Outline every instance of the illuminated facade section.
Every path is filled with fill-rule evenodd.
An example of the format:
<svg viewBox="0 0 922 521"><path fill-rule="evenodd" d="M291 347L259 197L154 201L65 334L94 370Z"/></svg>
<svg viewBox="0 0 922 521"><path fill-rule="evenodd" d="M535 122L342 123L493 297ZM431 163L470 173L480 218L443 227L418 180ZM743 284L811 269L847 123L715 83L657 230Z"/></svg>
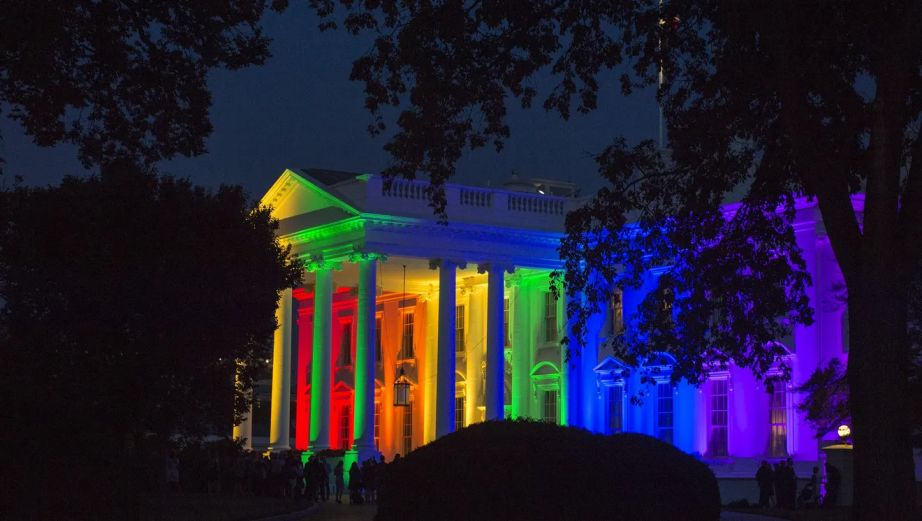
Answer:
<svg viewBox="0 0 922 521"><path fill-rule="evenodd" d="M496 190L448 184L449 226L434 222L423 183L396 180L389 189L378 176L326 171L287 171L279 178L263 199L281 221L280 235L306 263L306 284L283 295L273 365L270 440L252 437L251 445L281 450L289 446L302 451L348 449L347 459L361 460L379 452L389 459L474 422L503 417L526 417L582 427L600 433L637 432L657 437L709 462L719 476L752 476L760 459L791 456L807 469L818 460L820 441L793 405L799 400L792 389L832 358L846 359L841 292L844 285L815 208L804 203L798 210L794 229L815 285L809 290L816 320L811 326L798 326L790 338L781 340L788 349L793 381L757 381L750 371L732 366L713 372L702 386L669 383L672 359L663 353L639 368L629 367L604 349L604 340L630 326L639 303L656 282L657 272L648 273L640 288L619 293L605 310L590 319L584 345L567 360L558 342L567 329L566 305L548 291L548 272L562 265L556 251L566 212L582 204L566 194L567 185L544 181L543 194L524 181ZM394 407L394 381L402 371L411 382L410 407ZM648 397L639 405L630 399L642 390ZM293 443L286 421L294 411ZM655 385L641 385L643 375L653 377ZM247 439L247 422L235 431ZM287 402L282 388L287 385L292 391ZM291 375L291 385L278 375Z"/></svg>

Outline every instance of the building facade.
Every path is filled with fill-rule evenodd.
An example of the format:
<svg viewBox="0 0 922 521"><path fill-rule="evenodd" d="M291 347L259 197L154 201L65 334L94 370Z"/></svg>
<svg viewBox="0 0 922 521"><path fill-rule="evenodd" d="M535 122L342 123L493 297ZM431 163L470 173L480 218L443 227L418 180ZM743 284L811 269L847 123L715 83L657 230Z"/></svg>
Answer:
<svg viewBox="0 0 922 521"><path fill-rule="evenodd" d="M564 183L518 181L502 189L447 185L449 224L435 222L424 183L397 179L387 188L379 176L315 170L286 170L262 199L281 221L279 234L306 263L306 283L281 295L273 354L268 438L255 433L252 416L234 430L256 448L309 450L344 449L360 460L379 452L390 458L475 422L506 417L526 417L577 426L599 433L638 432L657 437L707 461L720 477L752 477L760 460L791 457L805 474L820 458L822 441L794 406L801 400L794 389L834 357L847 362L848 350L844 284L815 205L801 203L793 226L814 285L808 290L816 321L811 326L798 326L784 342L793 376L789 382L773 376L759 382L749 370L733 367L712 373L703 385L672 384L668 380L672 360L664 353L640 368L629 368L605 347L605 340L631 324L632 316L659 274L651 272L638 290L626 290L590 322L584 346L567 360L559 342L566 330L566 306L549 291L549 272L562 265L557 253L566 213L582 204ZM403 375L410 383L409 407L394 406L394 382ZM644 385L647 397L639 406L630 400ZM658 379L654 385L640 384L644 371Z"/></svg>

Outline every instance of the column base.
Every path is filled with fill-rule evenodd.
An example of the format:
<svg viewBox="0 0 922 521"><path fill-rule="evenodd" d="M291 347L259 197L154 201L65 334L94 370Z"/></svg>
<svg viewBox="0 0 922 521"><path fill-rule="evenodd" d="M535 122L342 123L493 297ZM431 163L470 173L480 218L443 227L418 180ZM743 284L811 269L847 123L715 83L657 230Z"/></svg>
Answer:
<svg viewBox="0 0 922 521"><path fill-rule="evenodd" d="M274 445L276 446L271 445L268 447L267 452L274 453L292 450L291 446L287 444Z"/></svg>

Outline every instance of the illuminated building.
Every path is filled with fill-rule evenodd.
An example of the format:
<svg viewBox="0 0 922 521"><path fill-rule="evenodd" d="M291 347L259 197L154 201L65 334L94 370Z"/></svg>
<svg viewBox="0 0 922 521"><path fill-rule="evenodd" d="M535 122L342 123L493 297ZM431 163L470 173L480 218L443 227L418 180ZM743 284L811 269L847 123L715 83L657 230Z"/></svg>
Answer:
<svg viewBox="0 0 922 521"><path fill-rule="evenodd" d="M565 305L548 291L548 273L562 265L557 252L566 213L582 204L567 183L514 180L501 189L446 185L450 224L435 222L424 183L397 179L386 189L380 176L313 170L284 172L263 199L281 221L279 234L307 264L305 285L282 294L273 356L268 438L254 435L251 419L238 428L238 433L256 446L279 450L349 449L361 460L380 450L389 459L471 423L500 417L528 417L582 427L600 433L639 432L658 437L708 461L720 476L752 477L760 459L792 457L806 469L819 459L821 441L793 404L799 401L793 389L833 358L847 359L847 328L842 279L815 205L800 201L793 228L815 285L807 290L816 315L813 325L796 327L790 338L779 340L788 348L793 380L768 379L759 383L748 370L732 367L713 372L701 387L667 382L672 359L663 353L640 368L629 368L603 347L607 337L629 325L634 311L658 275L652 271L638 290L626 290L593 320L580 354L565 362L559 342L566 329ZM410 407L394 407L394 382L402 370L410 382ZM640 391L643 372L657 377L642 405L632 405L630 397Z"/></svg>

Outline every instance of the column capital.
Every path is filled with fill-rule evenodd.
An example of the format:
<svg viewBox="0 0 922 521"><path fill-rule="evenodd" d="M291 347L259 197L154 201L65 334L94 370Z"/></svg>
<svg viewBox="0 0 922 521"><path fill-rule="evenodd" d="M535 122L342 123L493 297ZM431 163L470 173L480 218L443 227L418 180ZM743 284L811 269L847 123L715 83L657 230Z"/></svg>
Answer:
<svg viewBox="0 0 922 521"><path fill-rule="evenodd" d="M515 272L515 267L513 264L494 262L485 262L483 263L479 263L477 267L477 272L480 274L487 273L485 272L496 270L512 274Z"/></svg>
<svg viewBox="0 0 922 521"><path fill-rule="evenodd" d="M348 261L355 263L362 261L375 260L383 262L387 260L387 255L379 253L356 251L348 255Z"/></svg>
<svg viewBox="0 0 922 521"><path fill-rule="evenodd" d="M329 270L334 270L338 271L342 270L342 261L335 261L325 260L322 255L311 255L304 261L305 270L311 272Z"/></svg>
<svg viewBox="0 0 922 521"><path fill-rule="evenodd" d="M434 259L429 259L429 266L431 270L440 269L442 266L453 265L459 269L465 269L467 266L467 262L463 260L448 259L442 258L438 258Z"/></svg>

